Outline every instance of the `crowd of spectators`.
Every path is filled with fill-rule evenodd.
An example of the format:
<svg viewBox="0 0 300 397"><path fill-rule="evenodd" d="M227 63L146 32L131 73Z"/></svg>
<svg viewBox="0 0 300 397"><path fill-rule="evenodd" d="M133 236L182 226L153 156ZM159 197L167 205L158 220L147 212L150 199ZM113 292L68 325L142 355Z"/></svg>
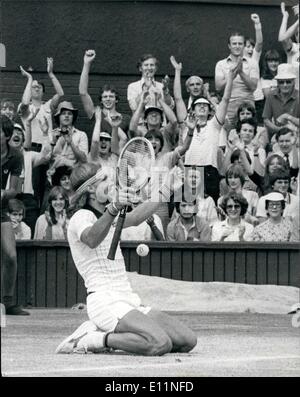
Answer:
<svg viewBox="0 0 300 397"><path fill-rule="evenodd" d="M257 13L249 16L254 28L255 39L247 38L240 32L233 32L228 39L228 56L215 64L215 91L198 75L189 76L184 85L181 79L183 63L170 56L170 62L174 69L173 88L168 75L160 82L155 79L159 60L152 54L144 54L137 64L142 78L128 85L127 98L132 114L121 114L117 109L119 96L116 88L111 85L104 85L95 104L89 93L89 74L96 55L95 50L86 50L83 59L83 67L79 83L79 93L86 116L94 122L90 145L86 133L75 127L79 111L64 97L64 90L54 73L54 60L47 57L47 72L55 92L52 98L45 100L45 86L21 66L20 71L27 82L19 105L5 98L1 102L1 207L5 224L9 221L16 239L65 239L70 218L69 207L76 190L71 182L73 170L81 163L92 163L106 172L107 176L101 191L96 192L97 199L105 206L113 198L109 193L114 185L118 158L123 147L132 137L143 136L152 143L155 154L155 167L158 172L158 183L169 170L176 165L185 169L183 188L180 195L175 193L171 202L161 204L156 214L140 225L123 230L122 240L217 241L299 241L299 6L293 7L293 18L281 3L282 22L277 36L287 56L283 60L275 48L264 48L262 23ZM189 95L187 102L183 101L182 85ZM295 19L288 28L288 18ZM133 206L139 205L139 198Z"/></svg>

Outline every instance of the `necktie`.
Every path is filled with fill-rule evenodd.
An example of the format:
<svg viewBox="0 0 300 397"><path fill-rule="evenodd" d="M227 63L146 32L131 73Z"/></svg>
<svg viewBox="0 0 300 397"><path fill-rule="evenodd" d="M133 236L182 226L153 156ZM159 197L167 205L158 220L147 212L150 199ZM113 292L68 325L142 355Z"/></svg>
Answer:
<svg viewBox="0 0 300 397"><path fill-rule="evenodd" d="M290 168L289 154L288 156L287 152L284 156L287 167Z"/></svg>

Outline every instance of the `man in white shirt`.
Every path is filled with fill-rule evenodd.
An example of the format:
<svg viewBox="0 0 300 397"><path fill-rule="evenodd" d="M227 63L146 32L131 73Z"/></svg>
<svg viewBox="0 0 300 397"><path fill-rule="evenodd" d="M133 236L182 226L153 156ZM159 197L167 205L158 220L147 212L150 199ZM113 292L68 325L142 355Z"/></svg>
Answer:
<svg viewBox="0 0 300 397"><path fill-rule="evenodd" d="M215 70L215 85L217 91L223 91L227 81L230 68L235 66L238 70L233 82L231 95L227 112L227 121L225 125L225 128L228 132L235 127L237 119L237 110L239 106L243 101L248 100L254 104L254 92L257 87L257 83L259 78L259 68L257 63L250 58L243 55L245 44L245 39L243 35L237 32L230 34L228 42L228 47L230 51L230 55L226 58L217 62Z"/></svg>
<svg viewBox="0 0 300 397"><path fill-rule="evenodd" d="M124 259L119 244L114 261L107 258L115 228L115 218L124 205L130 205L134 199L134 195L131 189L119 190L117 197L117 201L110 203L103 214L103 205L97 202L97 189L105 177L103 171L97 172L93 165L86 163L74 169L71 175L71 183L77 191L77 210L70 220L68 231L68 240L75 265L83 278L88 292L87 303L87 312L90 320L84 323L58 346L55 353L90 352L99 352L109 349L123 350L130 353L145 355L162 355L169 352L188 352L196 345L197 341L196 337L190 329L173 318L161 312L142 305L141 301L138 295L132 291L126 272ZM159 206L159 202L149 201L141 204L128 214L125 220L124 227L136 226L148 218ZM169 186L171 179L162 186L160 193L163 199L168 200L171 192ZM170 173L170 178L174 177L176 185L182 185L182 172L178 168ZM79 196L80 187L84 184L89 187Z"/></svg>
<svg viewBox="0 0 300 397"><path fill-rule="evenodd" d="M146 87L151 99L148 104L150 106L158 106L156 97L158 91L168 106L173 107L174 103L172 98L170 95L169 90L167 85L162 83L155 80L155 74L158 68L158 61L156 57L151 54L144 54L140 59L138 63L138 68L142 75L140 80L129 84L127 90L127 99L132 112L136 110L141 100L142 94Z"/></svg>

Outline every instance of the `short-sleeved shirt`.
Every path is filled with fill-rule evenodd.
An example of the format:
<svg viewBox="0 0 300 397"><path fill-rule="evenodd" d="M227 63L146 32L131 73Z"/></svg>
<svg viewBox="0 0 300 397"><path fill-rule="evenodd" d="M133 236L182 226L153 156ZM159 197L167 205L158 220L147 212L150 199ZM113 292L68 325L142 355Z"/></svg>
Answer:
<svg viewBox="0 0 300 397"><path fill-rule="evenodd" d="M208 120L207 124L199 129L195 128L189 150L185 153L185 165L191 165L206 166L210 165L216 168L218 167L217 157L218 157L219 136L222 126L219 122L215 116L212 119ZM184 140L187 132L187 130L183 137Z"/></svg>
<svg viewBox="0 0 300 397"><path fill-rule="evenodd" d="M253 226L249 223L248 223L243 220L241 220L240 224L236 226L229 225L227 218L226 220L217 222L213 224L212 231L212 241L221 241L222 234L224 229L230 229L231 233L223 240L226 241L240 241L239 234L239 226L244 226L245 228L245 232L243 237L245 241L251 241L252 239Z"/></svg>
<svg viewBox="0 0 300 397"><path fill-rule="evenodd" d="M31 121L32 142L34 143L43 144L48 143L52 141L51 134L53 129L52 118L51 100L41 104L40 109L35 118ZM24 125L30 113L33 113L38 108L32 103L30 103L27 111L21 113L21 103L18 107L18 112ZM44 136L42 131L40 127L40 122L44 123L46 117L49 127L48 136Z"/></svg>
<svg viewBox="0 0 300 397"><path fill-rule="evenodd" d="M231 96L230 101L235 101L240 99L247 100L254 100L253 92L249 89L239 75L233 80ZM215 76L227 79L231 66L235 63L231 57L231 55L224 59L217 62L215 69ZM243 57L243 72L251 78L259 79L259 68L258 63L251 59L252 58Z"/></svg>
<svg viewBox="0 0 300 397"><path fill-rule="evenodd" d="M277 119L281 114L287 113L295 117L299 118L300 114L299 105L299 101L298 96L295 90L285 102L279 94L278 89L267 96L263 113L263 118L273 121L276 126L277 124Z"/></svg>
<svg viewBox="0 0 300 397"><path fill-rule="evenodd" d="M58 139L53 151L53 156L57 155L58 154L63 156L67 159L73 161L76 165L77 161L72 148L70 144L66 142L63 136L60 136ZM85 154L88 155L88 139L86 133L77 129L73 127L72 141L77 148Z"/></svg>
<svg viewBox="0 0 300 397"><path fill-rule="evenodd" d="M126 274L125 262L119 245L118 245L114 261L107 258L114 232L117 219L115 220L108 233L101 243L95 248L91 248L81 241L81 236L85 229L93 226L97 221L97 217L91 210L81 209L72 216L69 225L67 235L73 259L76 267L83 279L88 292L98 291L102 292L103 299L111 302L112 299L117 299L123 294L133 293Z"/></svg>

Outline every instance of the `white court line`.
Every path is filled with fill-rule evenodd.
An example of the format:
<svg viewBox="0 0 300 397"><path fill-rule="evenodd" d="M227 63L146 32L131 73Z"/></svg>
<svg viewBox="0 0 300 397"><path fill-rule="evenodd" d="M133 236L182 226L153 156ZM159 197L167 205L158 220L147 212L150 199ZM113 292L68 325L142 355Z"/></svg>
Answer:
<svg viewBox="0 0 300 397"><path fill-rule="evenodd" d="M139 364L139 369L155 367L156 366L160 368L163 367L179 367L185 364L189 364L193 365L200 364L208 364L231 363L229 362L238 363L245 362L266 361L273 360L300 359L300 355L294 355L290 356L263 356L241 357L217 359L208 359L206 358L194 360L190 360L185 362L167 363L161 363L155 364L154 362L147 364ZM17 375L20 376L28 374L35 375L39 374L56 373L80 372L97 371L101 372L110 370L127 369L136 369L136 364L131 366L127 364L125 365L114 365L99 367L73 368L71 367L54 370L26 371L11 371L7 372L3 371L2 375L5 376ZM300 371L300 365L299 368Z"/></svg>

